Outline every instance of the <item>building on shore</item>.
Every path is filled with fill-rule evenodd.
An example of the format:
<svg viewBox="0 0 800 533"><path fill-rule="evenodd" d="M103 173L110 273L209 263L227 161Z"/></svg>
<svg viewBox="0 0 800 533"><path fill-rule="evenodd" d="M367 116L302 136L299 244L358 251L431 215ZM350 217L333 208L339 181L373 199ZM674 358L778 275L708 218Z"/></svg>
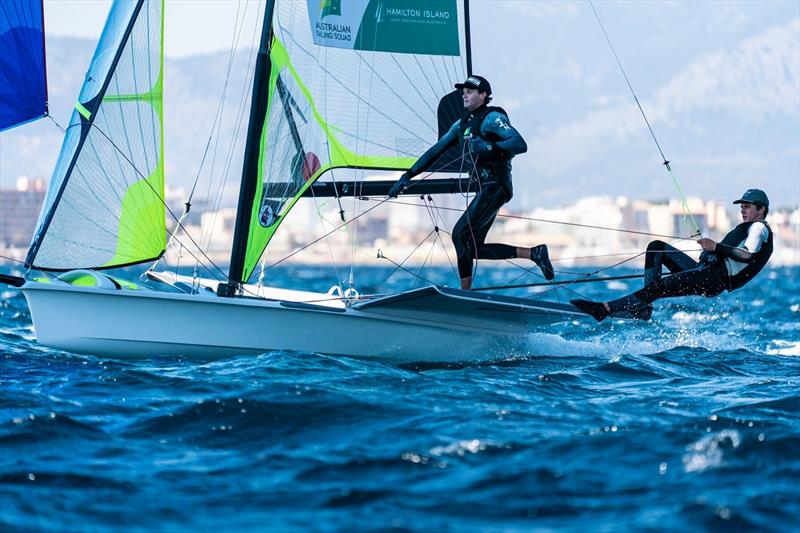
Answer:
<svg viewBox="0 0 800 533"><path fill-rule="evenodd" d="M0 190L0 254L15 260L23 260L30 243L46 193L46 183L40 178L18 177L15 189Z"/></svg>
<svg viewBox="0 0 800 533"><path fill-rule="evenodd" d="M622 264L638 268L643 262L643 253L649 241L659 238L695 257L699 256L696 232L718 240L740 221L738 210L728 202L693 198L652 201L606 196L578 198L571 206L547 208L539 207L527 212L501 211L487 238L487 242L502 242L519 246L547 244L557 269L578 266ZM452 265L456 261L449 232L469 201L466 196L456 194L423 199L409 198L392 202L387 209L372 209L375 199L321 199L298 202L269 245L263 264L270 265L290 257L292 262L345 265L352 263L386 265L381 257L395 263ZM226 264L229 259L236 216L235 209L217 206L197 198L166 254L166 263L184 265L197 262ZM0 190L0 255L17 260L23 259L32 236L46 192L43 179L18 179L16 189ZM770 265L800 265L800 207L772 209L768 218L775 235L775 250ZM181 190L167 190L165 202L176 216L180 216L187 193ZM358 221L348 226L343 225L342 218ZM176 221L168 220L167 228L174 229Z"/></svg>

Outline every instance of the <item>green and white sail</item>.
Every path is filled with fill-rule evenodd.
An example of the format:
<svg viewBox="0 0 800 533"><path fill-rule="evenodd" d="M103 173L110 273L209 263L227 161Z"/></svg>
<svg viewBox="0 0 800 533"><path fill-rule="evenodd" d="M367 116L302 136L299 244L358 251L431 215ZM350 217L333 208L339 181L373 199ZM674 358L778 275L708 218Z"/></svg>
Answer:
<svg viewBox="0 0 800 533"><path fill-rule="evenodd" d="M409 0L275 0L270 51L269 104L262 136L258 183L253 205L243 279L249 279L270 239L299 196L326 171L335 168L406 169L438 139L437 105L467 73L467 53L463 4L454 0L431 0L424 2Z"/></svg>
<svg viewBox="0 0 800 533"><path fill-rule="evenodd" d="M48 270L64 270L80 268L112 268L151 260L163 254L166 242L164 194L163 113L162 107L163 53L163 22L164 6L162 0L116 1L112 7L69 124L26 262L31 267Z"/></svg>

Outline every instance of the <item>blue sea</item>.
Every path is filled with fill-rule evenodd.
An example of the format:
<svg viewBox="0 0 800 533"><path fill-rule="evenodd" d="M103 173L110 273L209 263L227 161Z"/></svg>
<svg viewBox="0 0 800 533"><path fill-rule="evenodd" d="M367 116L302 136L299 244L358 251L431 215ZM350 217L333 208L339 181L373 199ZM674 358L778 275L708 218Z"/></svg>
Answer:
<svg viewBox="0 0 800 533"><path fill-rule="evenodd" d="M657 302L652 322L578 320L531 334L528 355L488 354L490 362L403 365L306 353L274 352L208 361L160 357L135 362L59 351L37 345L24 297L16 290L0 288L0 531L342 531L359 530L442 531L531 531L720 530L797 531L800 526L800 267L766 270L747 287L714 299L688 298ZM312 267L288 267L273 274L272 281L289 286L330 285L329 272ZM585 297L608 298L639 287L641 280L570 286ZM517 270L485 267L480 271L479 286L514 280ZM575 296L569 290L521 289L517 293L564 300ZM357 276L377 286L388 271L367 268ZM442 268L430 275L453 283L453 272Z"/></svg>

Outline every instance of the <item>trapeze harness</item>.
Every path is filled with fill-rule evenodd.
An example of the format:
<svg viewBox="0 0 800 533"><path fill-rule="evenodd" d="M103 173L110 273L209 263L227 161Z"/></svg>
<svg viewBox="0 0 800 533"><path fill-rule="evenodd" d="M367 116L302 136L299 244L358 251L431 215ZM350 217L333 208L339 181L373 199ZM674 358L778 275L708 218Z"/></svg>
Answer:
<svg viewBox="0 0 800 533"><path fill-rule="evenodd" d="M520 135L502 118L509 116L502 108L482 106L462 118L458 128L458 141L464 155L464 163L471 166L470 179L478 181L479 191L453 228L452 238L456 251L459 276L465 278L472 276L474 259L500 260L516 257L516 247L499 243L485 243L486 236L502 206L513 197L513 189L511 175L511 160L515 154L525 152L528 149ZM471 137L479 137L491 143L494 148L487 153L473 154L463 146ZM491 112L496 112L501 115L492 123L484 127L484 121ZM496 144L505 141L510 141L507 147L501 147ZM514 135L504 137L499 133L503 130Z"/></svg>
<svg viewBox="0 0 800 533"><path fill-rule="evenodd" d="M766 221L749 221L739 224L718 244L713 252L703 252L698 263L687 255L662 241L654 241L649 244L645 267L645 287L632 295L641 303L648 304L661 298L691 295L715 296L726 290L731 291L740 288L756 276L765 266L773 251L773 233ZM767 231L767 237L756 252L751 252L740 247L747 239L751 226L758 222L763 224ZM674 274L664 278L660 277L662 265Z"/></svg>

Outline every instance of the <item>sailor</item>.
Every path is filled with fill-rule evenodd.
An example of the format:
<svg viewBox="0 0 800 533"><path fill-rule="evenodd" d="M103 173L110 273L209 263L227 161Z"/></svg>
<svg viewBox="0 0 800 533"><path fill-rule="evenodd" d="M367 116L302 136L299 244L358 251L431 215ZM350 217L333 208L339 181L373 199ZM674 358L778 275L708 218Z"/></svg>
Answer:
<svg viewBox="0 0 800 533"><path fill-rule="evenodd" d="M529 248L497 243L485 243L486 236L495 219L500 208L512 198L511 159L516 155L527 151L527 146L523 138L510 123L507 113L501 108L487 106L492 99L490 83L482 76L472 75L454 87L461 90L466 115L454 123L445 135L419 158L409 170L405 172L389 191L388 196L395 198L409 187L411 178L425 171L450 147L458 145L463 155L464 169L469 171L470 179L478 183L478 192L454 227L452 237L456 252L461 288L465 290L471 289L473 276L473 260L478 259L495 260L517 258L531 259L538 265L547 280L554 279L554 273L546 245L540 245Z"/></svg>
<svg viewBox="0 0 800 533"><path fill-rule="evenodd" d="M599 321L611 316L648 320L652 313L652 302L657 299L689 295L716 296L726 290L731 291L740 288L756 276L766 264L773 251L773 233L765 219L769 210L769 199L763 190L749 189L733 204L739 204L742 221L718 243L708 237L697 240L703 249L698 262L679 250L661 241L653 241L648 245L645 263L644 288L620 299L602 303L581 299L571 300L572 304ZM672 274L662 278L662 266L666 266Z"/></svg>

